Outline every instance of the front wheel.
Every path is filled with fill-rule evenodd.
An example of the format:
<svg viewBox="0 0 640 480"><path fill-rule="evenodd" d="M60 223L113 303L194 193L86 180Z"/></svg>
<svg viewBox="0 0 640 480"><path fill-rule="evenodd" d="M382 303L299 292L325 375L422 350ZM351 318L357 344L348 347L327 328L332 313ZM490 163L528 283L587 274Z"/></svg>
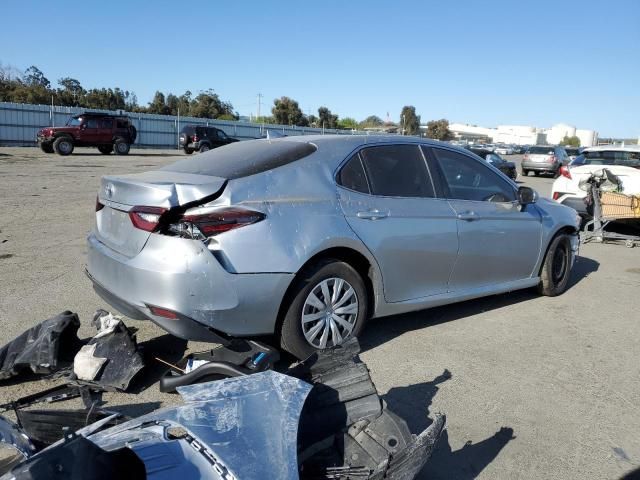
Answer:
<svg viewBox="0 0 640 480"><path fill-rule="evenodd" d="M202 153L206 152L210 150L210 148L208 144L202 144L199 149L199 152Z"/></svg>
<svg viewBox="0 0 640 480"><path fill-rule="evenodd" d="M98 149L100 152L101 153L105 155L111 154L112 150L113 152L113 146L111 145L107 145L109 146L99 146Z"/></svg>
<svg viewBox="0 0 640 480"><path fill-rule="evenodd" d="M53 147L56 153L60 155L65 156L70 155L74 149L74 145L72 139L66 136L62 136L57 138L53 143Z"/></svg>
<svg viewBox="0 0 640 480"><path fill-rule="evenodd" d="M300 359L305 359L316 351L339 345L349 338L358 336L364 326L368 313L368 294L363 280L356 270L348 264L339 260L327 259L304 270L294 284L292 296L280 327L280 338L282 348Z"/></svg>
<svg viewBox="0 0 640 480"><path fill-rule="evenodd" d="M551 242L546 255L542 266L540 278L541 280L538 286L538 290L540 294L551 297L560 295L567 289L570 277L573 253L571 243L571 237L567 234L559 234Z"/></svg>

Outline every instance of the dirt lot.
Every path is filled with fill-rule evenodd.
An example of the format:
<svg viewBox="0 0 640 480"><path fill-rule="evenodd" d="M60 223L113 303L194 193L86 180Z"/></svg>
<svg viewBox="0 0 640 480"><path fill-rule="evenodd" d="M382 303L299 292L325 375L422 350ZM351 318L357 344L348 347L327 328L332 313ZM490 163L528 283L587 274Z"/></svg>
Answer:
<svg viewBox="0 0 640 480"><path fill-rule="evenodd" d="M543 298L528 290L371 322L363 338L364 357L385 400L418 431L428 425L430 412L446 412L449 427L421 478L512 478L614 479L640 465L640 300L640 248L628 249L623 246L584 244L568 292L557 298ZM0 339L3 344L33 324L66 309L78 312L82 321L81 337L94 335L88 323L96 308L107 307L92 289L83 272L86 252L85 238L93 223L95 197L101 175L142 171L171 162L176 151L133 151L128 157L104 156L93 150L78 149L70 158L43 154L35 148L0 148L0 319L4 331ZM154 383L162 370L154 370L139 394L107 394L108 406L122 405L122 412L136 415L179 400L176 396L160 394ZM188 349L200 349L202 345L187 345L168 336L150 322L128 322L139 328L139 342L167 358L177 359ZM52 383L38 380L1 387L0 403L49 387ZM524 183L548 196L553 179L528 177Z"/></svg>

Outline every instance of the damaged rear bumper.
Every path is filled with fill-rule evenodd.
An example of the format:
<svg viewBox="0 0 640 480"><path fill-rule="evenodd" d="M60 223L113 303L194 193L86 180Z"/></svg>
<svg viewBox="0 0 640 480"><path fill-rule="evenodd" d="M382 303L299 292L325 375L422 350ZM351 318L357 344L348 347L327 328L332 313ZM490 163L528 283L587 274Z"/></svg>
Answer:
<svg viewBox="0 0 640 480"><path fill-rule="evenodd" d="M236 274L227 272L205 245L197 241L164 237L160 243L153 233L144 248L133 259L123 256L101 243L92 232L88 238L88 254L87 273L97 293L108 303L126 316L136 319L148 319L174 335L189 340L214 341L215 331L234 336L262 335L273 333L280 303L294 274L284 273L270 273ZM152 313L151 306L171 310L178 318L170 319ZM173 241L171 248L167 248L167 241ZM172 251L171 258L167 258L166 251Z"/></svg>

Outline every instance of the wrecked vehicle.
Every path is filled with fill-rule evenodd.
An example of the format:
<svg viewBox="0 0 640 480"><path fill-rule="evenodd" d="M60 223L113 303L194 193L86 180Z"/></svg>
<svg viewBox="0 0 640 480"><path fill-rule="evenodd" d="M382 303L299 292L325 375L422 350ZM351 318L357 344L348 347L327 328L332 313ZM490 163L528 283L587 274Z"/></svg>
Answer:
<svg viewBox="0 0 640 480"><path fill-rule="evenodd" d="M578 247L576 211L539 197L531 188L518 186L468 151L444 143L408 137L327 135L241 141L150 172L103 177L96 203L96 225L88 237L88 274L97 293L117 310L132 319L148 319L174 335L189 340L218 342L225 336L239 337L275 334L283 348L301 359L359 334L369 317L381 317L536 286L543 295L557 296L565 291Z"/></svg>
<svg viewBox="0 0 640 480"><path fill-rule="evenodd" d="M248 479L268 478L279 479L343 479L352 478L375 479L413 479L429 458L445 424L444 416L436 414L430 426L418 435L411 434L405 422L387 409L378 395L367 368L357 357L357 342L351 341L342 348L332 349L294 366L285 375L271 370L213 382L177 387L185 403L181 406L165 408L109 428L104 428L116 415L104 418L73 433L66 431L63 440L38 452L26 432L0 417L0 442L15 453L3 463L3 478L52 478L93 478L163 479L167 478Z"/></svg>

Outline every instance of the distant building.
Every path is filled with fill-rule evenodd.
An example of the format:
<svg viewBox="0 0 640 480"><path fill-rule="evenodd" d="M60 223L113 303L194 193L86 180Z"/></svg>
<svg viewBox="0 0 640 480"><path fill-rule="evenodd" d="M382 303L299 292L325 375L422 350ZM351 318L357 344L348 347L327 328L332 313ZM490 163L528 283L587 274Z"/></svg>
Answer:
<svg viewBox="0 0 640 480"><path fill-rule="evenodd" d="M451 123L449 128L457 140L480 141L499 143L524 145L545 144L559 144L565 136L577 136L580 140L582 146L590 146L597 145L598 135L594 130L577 129L572 126L564 124L558 124L548 129L544 129L531 126L511 125L500 125L494 128L490 128L458 123Z"/></svg>

